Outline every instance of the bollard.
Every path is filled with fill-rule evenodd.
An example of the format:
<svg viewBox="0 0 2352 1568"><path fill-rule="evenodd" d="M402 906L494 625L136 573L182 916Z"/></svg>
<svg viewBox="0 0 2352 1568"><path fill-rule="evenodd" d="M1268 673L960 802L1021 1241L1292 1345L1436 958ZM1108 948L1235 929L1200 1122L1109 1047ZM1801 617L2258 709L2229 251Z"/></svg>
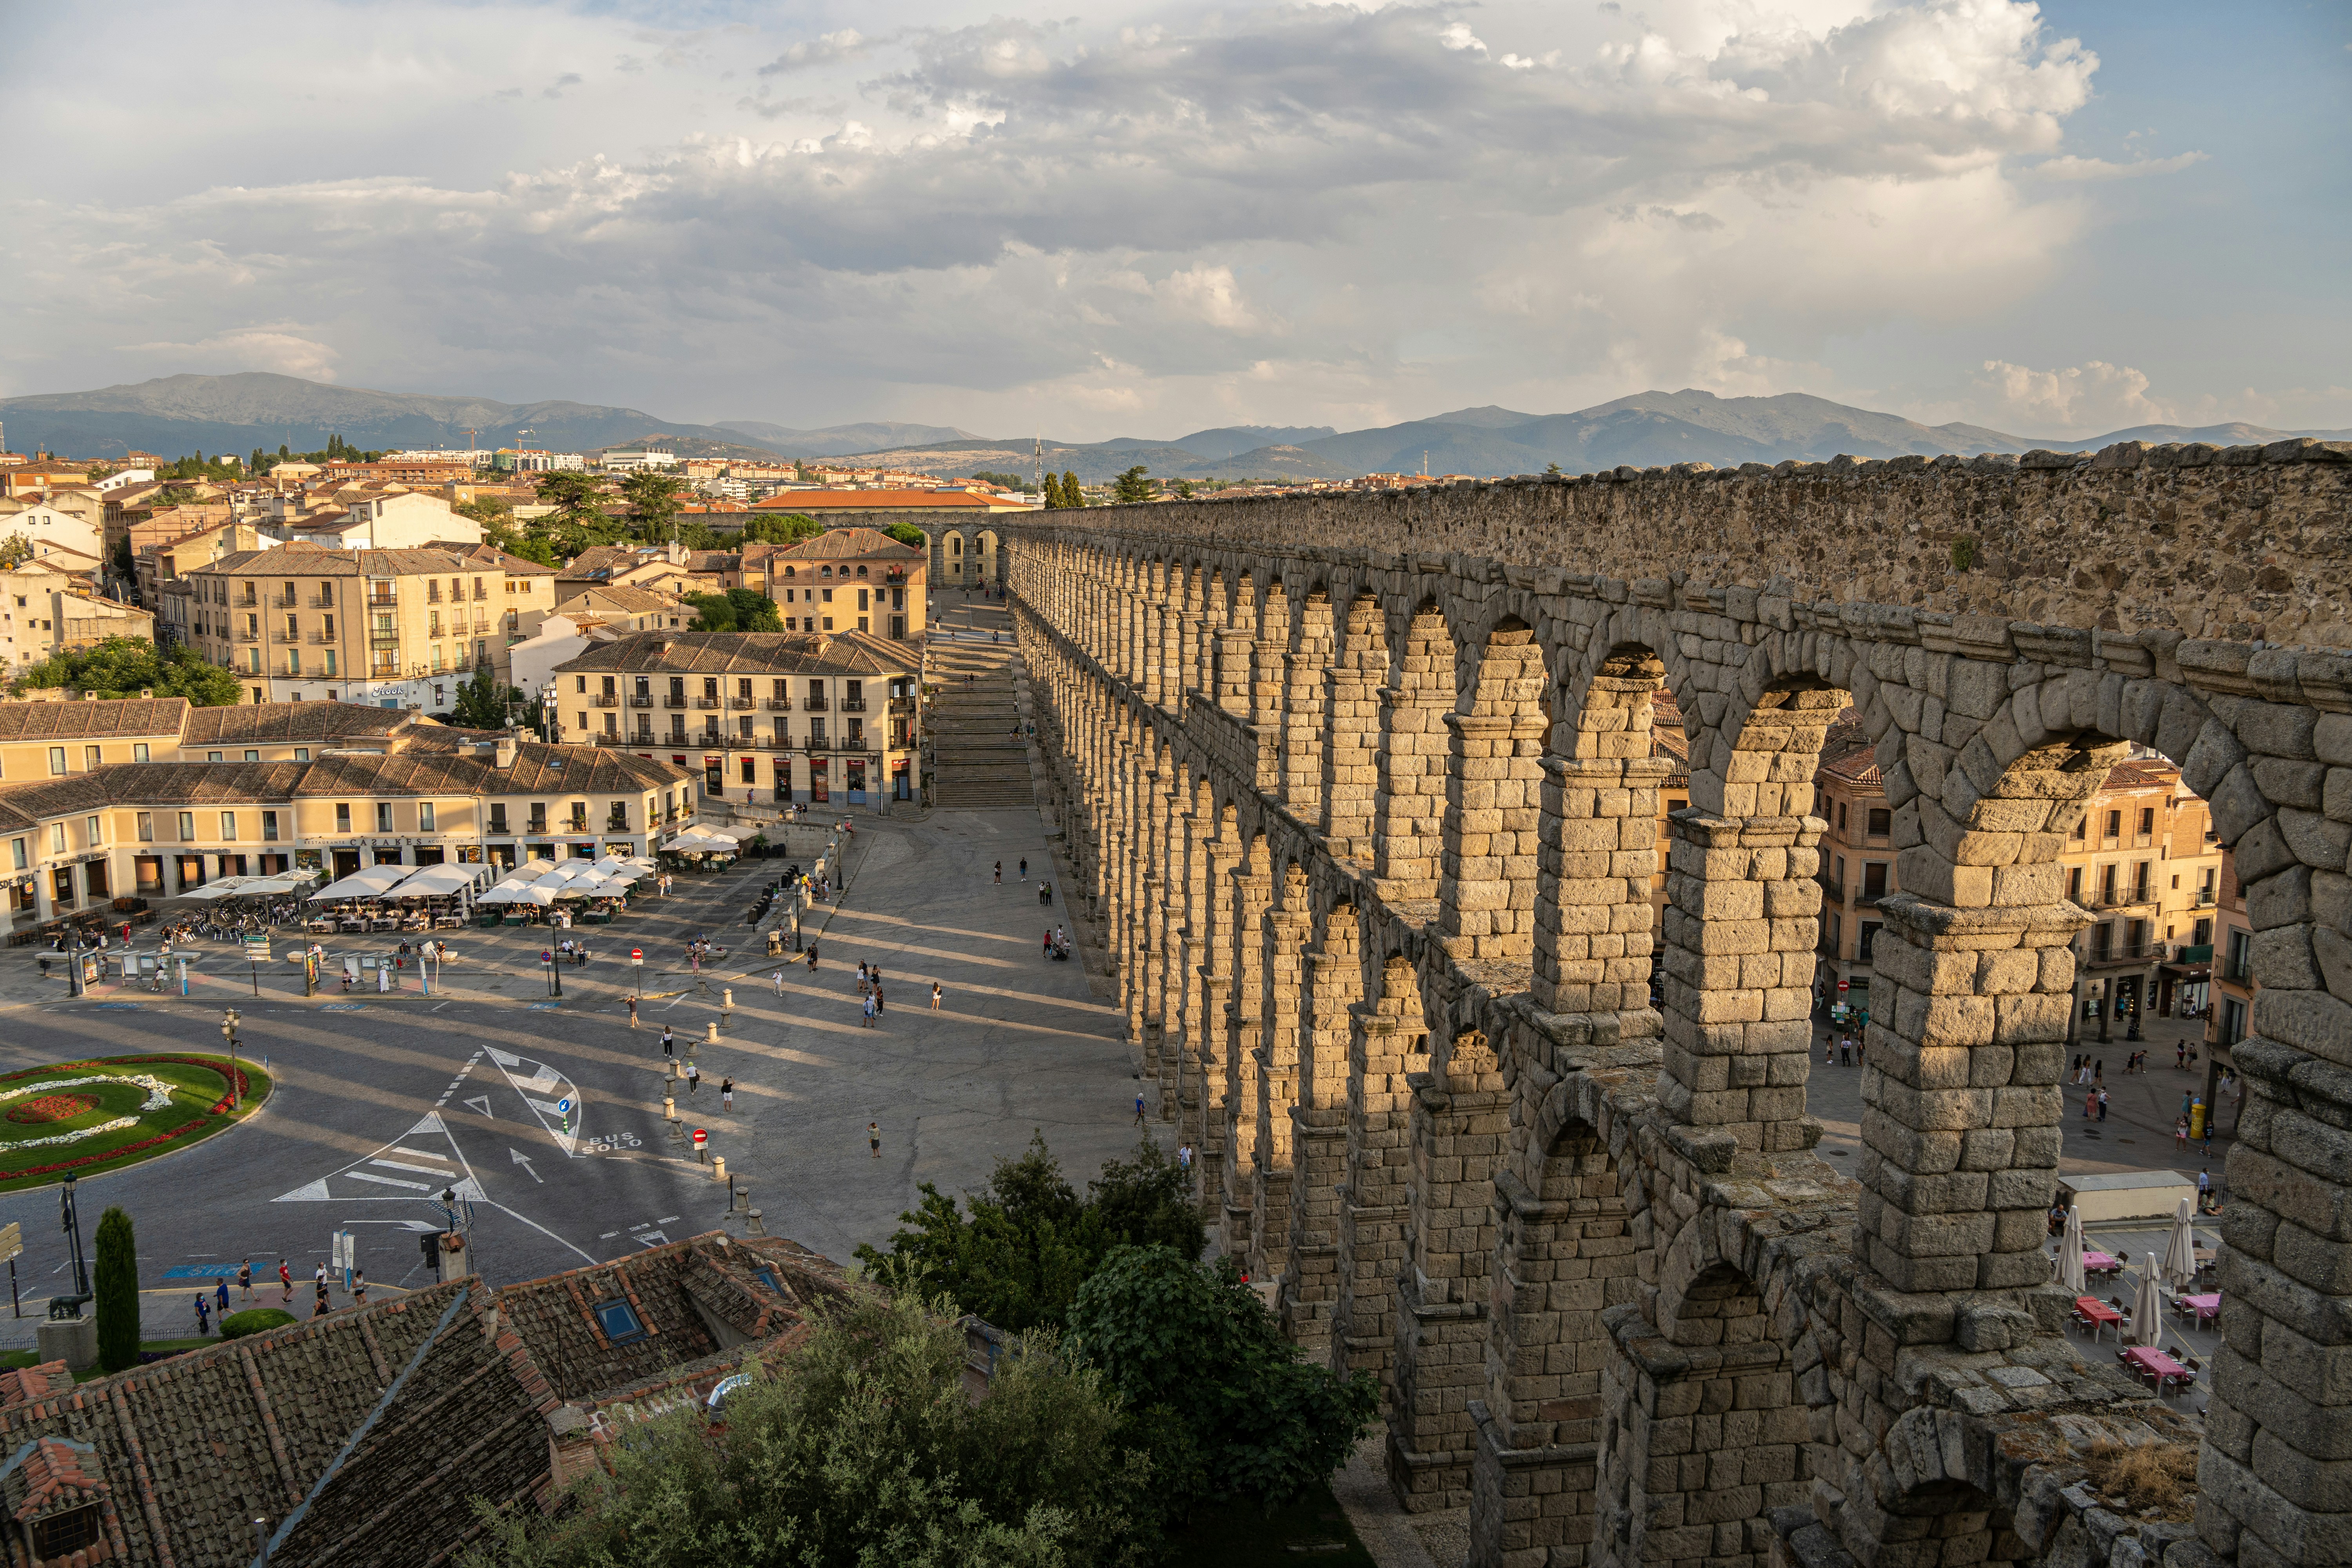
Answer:
<svg viewBox="0 0 2352 1568"><path fill-rule="evenodd" d="M754 1206L749 1212L750 1224L749 1228L751 1234L757 1236L765 1235L761 1210Z"/></svg>
<svg viewBox="0 0 2352 1568"><path fill-rule="evenodd" d="M723 1155L713 1156L714 1168L713 1180L717 1182L725 1182L727 1178L726 1163Z"/></svg>
<svg viewBox="0 0 2352 1568"><path fill-rule="evenodd" d="M719 1024L715 1021L707 1023L707 1037L705 1042L715 1046L719 1044Z"/></svg>
<svg viewBox="0 0 2352 1568"><path fill-rule="evenodd" d="M722 1015L721 1025L731 1031L732 987L722 989ZM715 1043L716 1036L715 1030L712 1037Z"/></svg>
<svg viewBox="0 0 2352 1568"><path fill-rule="evenodd" d="M663 1102L663 1115L666 1120L673 1122L677 1120L673 1097L666 1094Z"/></svg>

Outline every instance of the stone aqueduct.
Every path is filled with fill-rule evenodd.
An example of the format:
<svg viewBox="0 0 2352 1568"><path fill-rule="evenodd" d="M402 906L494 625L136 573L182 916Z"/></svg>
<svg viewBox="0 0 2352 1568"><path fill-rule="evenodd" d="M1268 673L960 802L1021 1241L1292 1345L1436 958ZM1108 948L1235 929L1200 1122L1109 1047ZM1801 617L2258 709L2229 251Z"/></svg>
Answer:
<svg viewBox="0 0 2352 1568"><path fill-rule="evenodd" d="M1707 470L1702 466L1454 487L1386 498L1300 498L1087 511L1008 530L1007 574L1080 905L1099 918L1130 1035L1205 1172L1203 1204L1308 1352L1383 1382L1391 1481L1411 1508L1470 1502L1474 1563L1947 1568L1988 1562L2193 1565L2352 1562L2352 450L2306 442ZM2091 917L2064 900L2056 856L2085 798L2129 742L2157 747L2208 801L2246 888L2261 997L2237 1061L2251 1090L2228 1174L2223 1351L2201 1425L2069 1339L2042 1245L2056 1172L2072 936ZM1826 723L1850 701L1877 744L1901 858L1875 958L1860 1168L1849 1177L1817 1159L1805 1106L1820 835L1810 784ZM2074 1484L2096 1442L2201 1444L2194 1529L2120 1518ZM1691 795L1671 820L1664 918L1651 920L1660 763L1651 760L1649 695L1664 681L1685 715Z"/></svg>

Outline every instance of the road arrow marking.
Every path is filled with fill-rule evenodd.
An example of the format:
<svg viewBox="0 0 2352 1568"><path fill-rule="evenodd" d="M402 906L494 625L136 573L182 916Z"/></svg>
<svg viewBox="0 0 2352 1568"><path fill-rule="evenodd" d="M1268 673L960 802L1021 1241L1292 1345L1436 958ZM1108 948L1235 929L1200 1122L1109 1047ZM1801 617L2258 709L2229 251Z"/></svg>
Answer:
<svg viewBox="0 0 2352 1568"><path fill-rule="evenodd" d="M543 1178L540 1177L532 1164L530 1158L523 1155L518 1151L510 1148L509 1152L513 1163L522 1164L527 1172L532 1175L535 1183L543 1184Z"/></svg>

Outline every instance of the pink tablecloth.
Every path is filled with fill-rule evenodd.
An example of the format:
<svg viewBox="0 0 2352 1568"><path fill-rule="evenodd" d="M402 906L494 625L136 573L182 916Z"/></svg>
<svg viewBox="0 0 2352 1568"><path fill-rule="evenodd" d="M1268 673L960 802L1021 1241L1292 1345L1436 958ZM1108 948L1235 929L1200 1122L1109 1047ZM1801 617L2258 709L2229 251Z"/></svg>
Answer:
<svg viewBox="0 0 2352 1568"><path fill-rule="evenodd" d="M2180 1299L2182 1303L2191 1310L2200 1321L2217 1316L2221 1299L2218 1293L2187 1296Z"/></svg>
<svg viewBox="0 0 2352 1568"><path fill-rule="evenodd" d="M2084 1264L2086 1270L2095 1272L2105 1272L2116 1270L2121 1267L2119 1260L2110 1255L2095 1250L2085 1249L2084 1256Z"/></svg>
<svg viewBox="0 0 2352 1568"><path fill-rule="evenodd" d="M2189 1376L2188 1369L2163 1353L2148 1347L2132 1347L2124 1352L2125 1359L2144 1373L2157 1379L2159 1390L2164 1380L2177 1379L2186 1383Z"/></svg>

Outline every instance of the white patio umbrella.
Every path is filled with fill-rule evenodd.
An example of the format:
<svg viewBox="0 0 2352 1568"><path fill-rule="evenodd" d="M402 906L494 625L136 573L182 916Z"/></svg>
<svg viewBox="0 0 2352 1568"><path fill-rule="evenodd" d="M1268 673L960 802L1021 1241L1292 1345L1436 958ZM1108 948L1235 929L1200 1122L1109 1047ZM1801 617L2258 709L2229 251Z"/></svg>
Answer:
<svg viewBox="0 0 2352 1568"><path fill-rule="evenodd" d="M556 899L583 899L599 895L608 890L610 885L603 878L591 874L569 879L560 887L553 889Z"/></svg>
<svg viewBox="0 0 2352 1568"><path fill-rule="evenodd" d="M520 885L502 883L483 895L479 901L483 904L527 904L541 907L551 905L556 898L556 889L536 883Z"/></svg>
<svg viewBox="0 0 2352 1568"><path fill-rule="evenodd" d="M2190 1201L2183 1197L2178 1207L2163 1263L2163 1279L2177 1289L2184 1289L2194 1280L2196 1270Z"/></svg>
<svg viewBox="0 0 2352 1568"><path fill-rule="evenodd" d="M196 900L208 902L225 898L236 896L253 890L251 884L260 879L233 877L217 879L200 888L189 891L185 896Z"/></svg>
<svg viewBox="0 0 2352 1568"><path fill-rule="evenodd" d="M398 884L411 875L415 868L397 865L383 865L362 868L310 895L309 901L325 901L339 899L376 897Z"/></svg>
<svg viewBox="0 0 2352 1568"><path fill-rule="evenodd" d="M2157 1344L2162 1335L2161 1294L2157 1280L2157 1258L2153 1253L2143 1254L2145 1260L2130 1320L2129 1333L2134 1343L2152 1346Z"/></svg>
<svg viewBox="0 0 2352 1568"><path fill-rule="evenodd" d="M2088 1289L2084 1264L2084 1246L2079 1209L2070 1204L2061 1245L2059 1278L2068 1291L2077 1297L2088 1294Z"/></svg>

